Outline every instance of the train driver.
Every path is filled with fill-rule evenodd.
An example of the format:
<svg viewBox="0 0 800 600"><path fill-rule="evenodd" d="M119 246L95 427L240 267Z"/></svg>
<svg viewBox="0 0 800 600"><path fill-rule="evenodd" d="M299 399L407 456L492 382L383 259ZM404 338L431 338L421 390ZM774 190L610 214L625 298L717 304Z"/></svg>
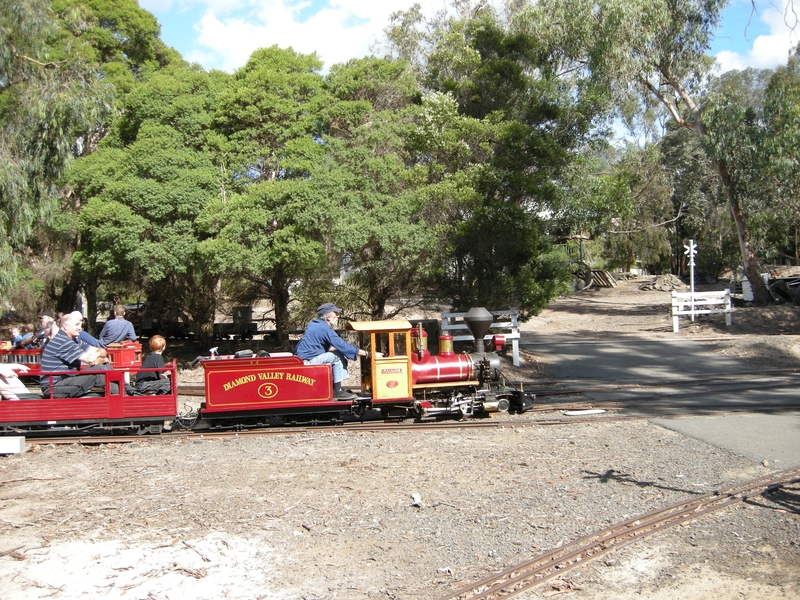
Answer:
<svg viewBox="0 0 800 600"><path fill-rule="evenodd" d="M334 328L342 310L329 302L321 305L317 310L318 318L311 321L308 325L303 336L296 346L295 354L303 360L305 364L332 364L333 378L334 398L341 400L353 400L357 395L341 388L341 382L348 377L347 366L347 359L353 360L360 356L367 356L367 352L345 341L335 332Z"/></svg>

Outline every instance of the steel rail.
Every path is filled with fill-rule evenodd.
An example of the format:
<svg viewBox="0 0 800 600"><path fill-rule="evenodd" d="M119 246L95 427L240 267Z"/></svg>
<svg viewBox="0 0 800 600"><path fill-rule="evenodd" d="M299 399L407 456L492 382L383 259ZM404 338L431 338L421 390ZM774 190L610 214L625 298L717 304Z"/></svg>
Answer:
<svg viewBox="0 0 800 600"><path fill-rule="evenodd" d="M291 435L301 433L387 432L454 429L509 428L534 426L563 425L593 422L638 420L659 417L676 417L700 415L757 412L786 412L800 409L800 399L793 403L760 404L756 407L744 406L736 404L706 404L684 407L662 404L637 403L632 400L599 402L593 401L540 405L521 415L512 416L503 420L422 422L374 421L298 426L282 426L242 429L164 432L156 436L144 435L77 435L62 437L27 437L26 442L30 444L79 444L128 443L158 438L169 439L183 438L200 439L230 438L269 435ZM547 412L594 409L599 403L607 413L591 415L571 415L564 418L539 419L530 416ZM647 413L619 414L623 410L639 410Z"/></svg>
<svg viewBox="0 0 800 600"><path fill-rule="evenodd" d="M530 346L552 346L552 338L559 337L559 345L588 344L607 344L610 338L600 339L581 338L577 339L568 333L564 333L556 335L540 335L539 338L550 338L550 339L536 339L537 334L533 333L521 332L524 337L520 337L519 349L524 349ZM703 343L710 342L729 342L734 343L738 341L736 336L731 335L730 337L723 336L709 337L694 337L688 338L683 336L656 338L660 340ZM632 343L648 343L653 340L645 338L633 332L624 332L612 339ZM770 333L765 332L758 334L767 337L796 337L800 334L792 332ZM662 333L672 333L672 326L666 327L641 330L643 332Z"/></svg>
<svg viewBox="0 0 800 600"><path fill-rule="evenodd" d="M246 429L233 429L221 431L184 431L166 432L156 435L72 436L64 437L26 437L27 444L117 444L162 439L216 439L281 435L294 435L302 433L392 433L404 431L459 429L512 429L518 427L537 427L583 423L598 423L606 421L634 421L659 417L687 417L701 415L757 412L764 413L786 412L800 409L800 400L796 405L778 404L759 404L756 408L744 406L711 404L677 409L671 405L621 406L604 406L605 414L585 415L575 415L562 418L542 419L531 419L522 414L500 421L442 421L435 423L407 423L375 421L329 425L286 426ZM541 410L531 410L525 414L586 409L585 405L575 403L570 405L551 405ZM616 411L635 408L646 409L649 413L621 414Z"/></svg>
<svg viewBox="0 0 800 600"><path fill-rule="evenodd" d="M653 381L652 385L671 384L686 382L724 380L735 379L753 376L768 376L800 374L800 367L796 368L772 369L763 369L748 371L737 371L734 373L708 373L682 374L678 377ZM594 382L604 383L609 380L596 378L584 378L580 379L561 379L557 381L548 381L536 382L540 385L555 385L579 383ZM615 384L626 385L651 385L651 383L642 384L636 379L621 379L619 378L614 381ZM523 385L527 382L516 381L511 383L511 385Z"/></svg>
<svg viewBox="0 0 800 600"><path fill-rule="evenodd" d="M602 384L603 380L596 379L584 380L563 380L556 382L537 382L533 384L529 382L509 381L509 386L516 388L528 386L547 386L592 384L593 388L569 388L557 390L542 390L537 387L525 390L533 391L541 395L567 395L571 393L579 393L583 391L602 391L608 389L617 389L653 387L683 387L706 384L712 384L717 382L721 384L746 378L752 376L770 377L784 375L800 375L800 369L775 369L773 370L751 371L719 375L700 374L692 376L683 376L679 379L667 379L644 383L633 380L618 380L607 385L597 385L598 383ZM178 386L178 395L195 396L202 396L206 393L203 385L187 385Z"/></svg>
<svg viewBox="0 0 800 600"><path fill-rule="evenodd" d="M570 570L624 546L674 526L679 525L731 505L785 486L800 482L800 467L767 475L684 501L626 520L595 533L580 538L561 547L508 568L496 574L454 591L439 600L469 600L507 598L528 590Z"/></svg>
<svg viewBox="0 0 800 600"><path fill-rule="evenodd" d="M646 402L657 400L665 400L706 396L712 394L748 392L748 391L789 388L795 388L800 382L776 382L754 386L750 385L707 390L701 390L690 392L666 392L659 394L653 394L638 396L634 396L619 398L597 399L591 399L591 402L599 404L613 403ZM607 391L611 392L616 390L597 390L587 389L582 392L575 391L572 395L588 392Z"/></svg>

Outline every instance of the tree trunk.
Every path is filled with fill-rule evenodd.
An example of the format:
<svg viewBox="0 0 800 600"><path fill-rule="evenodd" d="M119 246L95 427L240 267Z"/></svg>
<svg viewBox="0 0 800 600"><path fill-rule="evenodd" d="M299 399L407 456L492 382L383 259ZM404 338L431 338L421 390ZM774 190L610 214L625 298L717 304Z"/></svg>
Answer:
<svg viewBox="0 0 800 600"><path fill-rule="evenodd" d="M725 161L719 158L715 158L717 169L727 194L733 218L736 224L743 261L743 270L749 281L754 295L754 301L758 303L768 303L772 302L772 297L761 276L759 267L755 255L752 250L750 233L733 185L732 180ZM690 94L679 82L668 68L661 73L669 83L673 90L677 92L691 112L692 118L688 121L681 116L677 105L672 98L659 92L647 79L639 79L645 88L655 95L670 112L673 118L680 126L687 127L697 133L702 137L707 137L709 133L701 117L701 108L692 98Z"/></svg>
<svg viewBox="0 0 800 600"><path fill-rule="evenodd" d="M78 277L73 273L69 273L68 277L64 283L61 294L58 301L56 311L64 313L72 312L76 307L76 301L80 287L80 282Z"/></svg>
<svg viewBox="0 0 800 600"><path fill-rule="evenodd" d="M193 330L198 338L198 342L203 346L213 345L213 327L216 308L216 291L217 277L206 273L197 274L199 267L195 272L195 286L188 289L186 306L193 323Z"/></svg>
<svg viewBox="0 0 800 600"><path fill-rule="evenodd" d="M753 292L754 302L764 304L772 302L772 297L761 275L759 266L752 248L750 232L734 189L732 181L725 162L717 159L717 166L723 184L726 190L731 211L737 230L743 261L743 269Z"/></svg>
<svg viewBox="0 0 800 600"><path fill-rule="evenodd" d="M87 325L86 330L95 337L98 333L97 324L97 285L98 287L97 277L95 273L86 274L86 283L85 287L86 301L86 316Z"/></svg>
<svg viewBox="0 0 800 600"><path fill-rule="evenodd" d="M385 319L385 307L388 300L389 300L387 287L382 284L381 275L372 271L367 272L368 300L370 312L370 316L372 320L381 320Z"/></svg>
<svg viewBox="0 0 800 600"><path fill-rule="evenodd" d="M290 350L289 326L290 322L288 306L290 301L289 286L284 270L278 267L273 273L271 284L269 289L270 299L273 305L275 313L275 318L276 336L279 347Z"/></svg>
<svg viewBox="0 0 800 600"><path fill-rule="evenodd" d="M633 247L631 242L629 238L628 243L628 249L626 257L626 269L625 267L626 272L630 273L632 268L634 258L633 255Z"/></svg>

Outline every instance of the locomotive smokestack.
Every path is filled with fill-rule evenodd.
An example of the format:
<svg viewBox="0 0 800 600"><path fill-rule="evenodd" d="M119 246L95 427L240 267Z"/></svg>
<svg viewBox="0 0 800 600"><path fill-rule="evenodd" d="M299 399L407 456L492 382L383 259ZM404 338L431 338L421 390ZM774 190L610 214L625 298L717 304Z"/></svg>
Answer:
<svg viewBox="0 0 800 600"><path fill-rule="evenodd" d="M476 354L485 355L484 342L484 338L488 332L493 321L493 315L486 309L482 307L471 308L467 313L464 319L465 324L476 341Z"/></svg>

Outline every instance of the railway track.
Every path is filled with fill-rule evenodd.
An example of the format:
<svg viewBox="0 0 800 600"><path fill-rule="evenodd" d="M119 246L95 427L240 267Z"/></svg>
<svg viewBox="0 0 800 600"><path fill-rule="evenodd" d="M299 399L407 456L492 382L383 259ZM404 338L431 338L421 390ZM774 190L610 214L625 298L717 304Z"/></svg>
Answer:
<svg viewBox="0 0 800 600"><path fill-rule="evenodd" d="M638 381L617 381L610 383L602 380L592 379L552 382L510 382L511 386L517 388L521 386L528 392L536 393L537 396L562 396L593 392L625 391L667 387L678 388L704 386L719 386L739 382L735 390L759 389L764 385L788 386L800 384L800 369L783 369L781 370L770 370L748 371L731 374L711 376L707 375L683 376L679 379L668 379L644 382ZM205 396L204 385L181 384L178 389L178 394L188 396Z"/></svg>
<svg viewBox="0 0 800 600"><path fill-rule="evenodd" d="M735 402L694 403L690 406L676 406L673 401L679 399L701 398L710 394L733 393L768 389L795 388L800 382L800 374L797 369L762 371L711 377L703 376L643 383L633 381L609 383L591 381L592 386L564 387L552 388L562 383L514 384L539 397L567 397L589 392L616 392L645 391L652 388L669 387L669 392L646 394L633 397L583 400L572 398L568 401L537 403L523 415L516 415L501 419L472 420L466 421L412 422L383 421L376 415L373 419L332 425L284 426L246 430L206 431L179 431L162 434L166 438L214 439L266 435L288 435L310 432L392 432L429 429L462 428L492 428L561 425L604 420L631 420L661 416L684 416L742 412L780 412L800 409L800 398L793 402L760 402L755 406ZM63 437L41 438L29 437L27 442L33 444L87 444L126 443L145 440L148 436L136 435L119 435L105 436L88 434ZM204 386L183 385L179 387L178 394L184 396L204 396ZM601 408L603 413L542 418L543 413L592 411ZM684 391L679 390L703 385L702 390ZM632 414L623 411L638 411Z"/></svg>
<svg viewBox="0 0 800 600"><path fill-rule="evenodd" d="M535 587L589 561L594 560L619 548L667 529L694 520L701 516L800 481L800 467L778 472L734 485L730 487L674 504L616 524L593 534L588 535L541 555L508 568L499 573L455 590L439 600L468 600L509 598Z"/></svg>
<svg viewBox="0 0 800 600"><path fill-rule="evenodd" d="M800 398L793 405L784 403L772 405L761 403L756 408L737 405L706 404L680 409L670 405L647 404L647 413L622 413L627 409L636 408L636 405L623 405L590 401L536 406L524 415L515 415L501 419L425 422L409 422L385 421L378 419L347 423L300 426L279 426L263 428L217 431L179 431L162 433L155 438L171 439L225 439L257 436L338 433L390 433L408 431L456 429L493 429L552 426L607 421L637 420L658 417L674 417L747 412L782 412L800 409ZM139 442L154 438L148 435L95 435L87 434L62 437L30 437L25 440L29 444L106 444ZM561 417L543 418L533 416L551 412L572 413ZM602 413L595 413L597 403L602 405Z"/></svg>
<svg viewBox="0 0 800 600"><path fill-rule="evenodd" d="M151 439L160 439L175 440L180 439L199 440L206 439L210 440L279 435L294 435L312 433L317 434L355 432L390 432L453 429L483 429L515 427L521 425L506 421L461 421L421 423L406 423L375 421L369 422L346 423L335 425L317 425L301 427L289 426L219 431L179 431L163 433L157 436L135 435L115 435L109 436L95 435L56 437L27 438L25 443L38 445L45 444L98 444L139 442Z"/></svg>
<svg viewBox="0 0 800 600"><path fill-rule="evenodd" d="M703 386L707 390L711 387L715 392L734 391L743 391L796 386L800 381L800 371L792 369L790 370L776 370L711 376L705 375L688 376L677 379L669 379L643 382L639 381L621 381L609 382L601 380L581 380L550 382L531 384L518 382L512 385L518 388L521 384L526 392L536 393L537 397L548 396L566 396L590 392L639 391L650 389L663 388L677 389L692 388ZM729 389L723 388L730 385Z"/></svg>

